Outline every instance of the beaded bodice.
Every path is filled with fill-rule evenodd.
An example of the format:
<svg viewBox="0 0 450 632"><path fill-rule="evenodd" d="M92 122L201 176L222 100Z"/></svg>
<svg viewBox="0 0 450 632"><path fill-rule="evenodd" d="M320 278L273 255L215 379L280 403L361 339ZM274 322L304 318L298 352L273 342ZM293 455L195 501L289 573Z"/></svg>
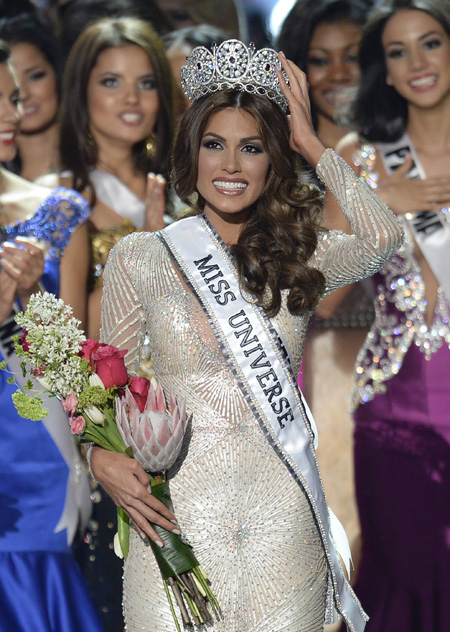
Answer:
<svg viewBox="0 0 450 632"><path fill-rule="evenodd" d="M45 245L50 259L58 260L61 256L70 239L70 235L78 225L86 220L90 212L90 208L85 200L74 191L61 186L52 191L48 197L43 201L37 210L30 218L4 227L6 239L11 240L20 237L33 237Z"/></svg>
<svg viewBox="0 0 450 632"><path fill-rule="evenodd" d="M360 404L372 400L376 393L385 393L387 388L386 382L400 371L405 355L412 344L416 345L428 359L444 344L450 345L450 306L441 288L438 290L432 323L429 327L426 321L427 301L425 297L425 286L420 267L414 253L415 249L415 241L407 222L400 215L399 220L403 227L405 238L403 245L382 267L374 277L375 297L375 321L357 358L353 390L351 400L351 407L354 411ZM354 165L360 169L360 177L372 187L376 188L378 181L378 175L374 170L376 148L366 143L354 154ZM447 220L450 214L444 213Z"/></svg>

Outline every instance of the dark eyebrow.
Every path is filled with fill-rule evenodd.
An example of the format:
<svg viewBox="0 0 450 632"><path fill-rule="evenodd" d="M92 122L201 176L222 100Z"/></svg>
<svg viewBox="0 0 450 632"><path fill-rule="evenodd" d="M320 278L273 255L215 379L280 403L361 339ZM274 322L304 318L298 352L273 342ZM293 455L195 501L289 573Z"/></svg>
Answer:
<svg viewBox="0 0 450 632"><path fill-rule="evenodd" d="M113 72L115 71L105 71L99 76L102 77L106 76L119 78L125 75L122 75L124 74ZM147 73L137 78L141 80L145 78L149 78L154 79L156 75L154 74L156 73Z"/></svg>
<svg viewBox="0 0 450 632"><path fill-rule="evenodd" d="M419 41L421 41L432 35L436 35L441 36L441 33L440 33L436 31L430 31L423 35L419 38ZM404 42L400 41L391 41L386 44L386 46L395 45L404 45Z"/></svg>
<svg viewBox="0 0 450 632"><path fill-rule="evenodd" d="M240 139L240 143L245 143L253 141L261 141L261 137L259 136L251 136L253 137L248 137ZM226 142L225 138L213 132L206 132L203 137L207 136L211 136L222 142Z"/></svg>
<svg viewBox="0 0 450 632"><path fill-rule="evenodd" d="M328 53L333 49L321 47L322 46L313 46L315 47L310 47L307 52L309 55L311 51L320 51L324 53ZM352 47L357 46L359 45L360 41L358 40L348 44L348 45L343 48L344 51Z"/></svg>
<svg viewBox="0 0 450 632"><path fill-rule="evenodd" d="M26 69L25 72L27 73L32 72L38 69L44 68L44 64L37 64L31 67Z"/></svg>

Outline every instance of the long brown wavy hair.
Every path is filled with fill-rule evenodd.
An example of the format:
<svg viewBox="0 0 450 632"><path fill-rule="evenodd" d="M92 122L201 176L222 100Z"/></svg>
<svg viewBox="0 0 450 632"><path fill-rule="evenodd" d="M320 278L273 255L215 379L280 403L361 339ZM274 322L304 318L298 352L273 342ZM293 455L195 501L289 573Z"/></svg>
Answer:
<svg viewBox="0 0 450 632"><path fill-rule="evenodd" d="M258 304L266 310L269 317L273 317L279 312L282 301L281 290L289 290L287 302L288 310L295 315L315 308L322 295L325 285L325 278L320 271L307 265L317 245L318 218L323 206L323 194L315 187L301 182L301 169L297 154L291 150L289 143L290 132L287 119L280 108L267 98L244 92L225 90L205 96L193 103L180 122L172 151L172 182L176 192L183 202L190 205L197 214L203 211L205 201L197 192L199 149L206 125L213 115L226 108L238 108L248 113L254 118L270 161L270 166L264 190L254 205L250 218L232 249L232 253L236 261L241 286L255 296ZM193 203L193 193L197 193L197 200Z"/></svg>

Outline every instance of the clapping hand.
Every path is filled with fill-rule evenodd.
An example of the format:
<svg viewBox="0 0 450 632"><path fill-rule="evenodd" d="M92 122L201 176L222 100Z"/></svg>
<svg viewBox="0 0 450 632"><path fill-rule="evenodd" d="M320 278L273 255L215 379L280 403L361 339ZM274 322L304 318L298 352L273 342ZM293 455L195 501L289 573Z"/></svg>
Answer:
<svg viewBox="0 0 450 632"><path fill-rule="evenodd" d="M0 254L1 269L0 274L0 289L1 293L0 310L0 321L4 320L11 312L12 305L17 295L21 300L24 309L31 294L39 290L38 283L43 273L44 267L44 254L40 247L25 240L18 238L14 243L4 242Z"/></svg>
<svg viewBox="0 0 450 632"><path fill-rule="evenodd" d="M157 231L165 227L164 218L166 201L165 200L165 193L166 181L162 175L156 175L153 173L149 173L147 177L147 184L145 201L146 211L144 226L144 230L151 232Z"/></svg>
<svg viewBox="0 0 450 632"><path fill-rule="evenodd" d="M310 102L308 91L308 86L306 75L292 62L286 59L284 53L280 52L279 59L285 72L288 77L289 82L288 84L281 70L277 68L277 72L281 87L289 105L290 144L292 149L304 157L311 165L315 167L326 149L316 136L312 122Z"/></svg>
<svg viewBox="0 0 450 632"><path fill-rule="evenodd" d="M44 256L41 247L19 238L15 240L15 245L8 242L4 242L0 256L0 261L2 266L2 270L16 283L18 294L31 292L37 289L37 284L43 273L44 267Z"/></svg>

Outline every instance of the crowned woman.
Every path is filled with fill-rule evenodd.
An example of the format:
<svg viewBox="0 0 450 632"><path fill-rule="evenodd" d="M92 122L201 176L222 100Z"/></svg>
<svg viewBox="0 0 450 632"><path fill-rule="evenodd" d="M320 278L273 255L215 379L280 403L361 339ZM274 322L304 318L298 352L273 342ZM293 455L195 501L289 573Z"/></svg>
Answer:
<svg viewBox="0 0 450 632"><path fill-rule="evenodd" d="M128 630L159 632L176 629L148 540L164 545L149 523L182 533L193 545L223 610L223 618L208 629L226 632L318 632L340 612L350 631L363 631L366 617L348 582L339 555L345 556L346 541L326 503L315 456L316 428L296 382L308 319L323 294L373 273L400 247L402 234L392 213L332 150L324 148L312 129L306 77L292 62L268 49L258 50L231 39L212 49L195 48L183 69L184 90L193 103L181 122L173 150L173 185L179 197L191 206L190 216L157 233L138 233L122 239L112 252L105 273L102 325L102 340L128 350L126 359L130 372L137 372L144 336L148 336L154 368L164 389L184 398L192 420L180 456L168 474L175 511L171 514L147 491L148 475L135 460L94 447L90 452L92 472L134 523L124 575L124 611ZM321 192L301 180L300 156L308 161L337 200L353 230L352 234L320 230Z"/></svg>

